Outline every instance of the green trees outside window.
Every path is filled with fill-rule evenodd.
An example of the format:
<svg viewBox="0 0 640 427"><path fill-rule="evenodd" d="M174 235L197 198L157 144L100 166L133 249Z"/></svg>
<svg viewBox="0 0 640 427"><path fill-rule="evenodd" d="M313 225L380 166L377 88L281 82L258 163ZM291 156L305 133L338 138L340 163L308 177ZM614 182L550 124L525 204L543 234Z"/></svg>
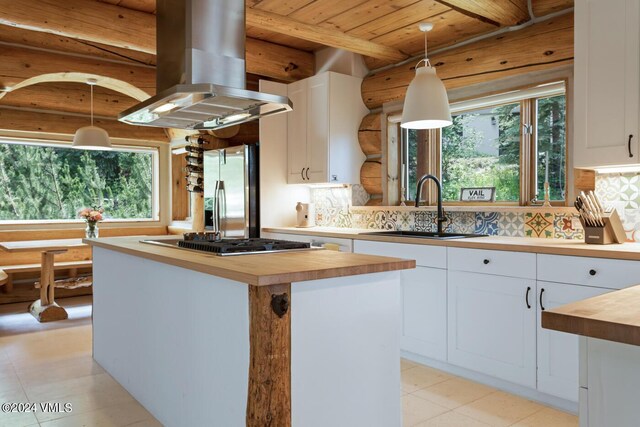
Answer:
<svg viewBox="0 0 640 427"><path fill-rule="evenodd" d="M537 162L536 169L537 173L536 186L538 199L542 200L544 195L544 187L546 162L547 154L549 159L548 172L550 187L550 201L565 200L566 192L566 102L565 95L536 99L537 129L536 135L537 149Z"/></svg>
<svg viewBox="0 0 640 427"><path fill-rule="evenodd" d="M153 153L149 151L87 151L68 148L18 144L0 142L0 221L39 220L65 220L77 218L77 213L81 208L91 206L104 206L106 218L125 219L153 219L152 201L153 197Z"/></svg>
<svg viewBox="0 0 640 427"><path fill-rule="evenodd" d="M566 97L562 94L546 97L532 98L500 105L496 105L452 114L453 124L440 130L439 166L419 155L419 144L426 144L425 135L413 130L403 132L404 149L407 154L403 171L407 189L405 195L408 200L414 200L418 169L441 175L443 187L443 200L451 202L459 201L461 187L496 187L496 202L518 203L522 200L543 200L545 175L548 167L551 201L564 201L566 196ZM524 177L520 167L524 164L529 166L529 172ZM531 148L524 143L525 137L531 142ZM523 181L527 185L522 188Z"/></svg>
<svg viewBox="0 0 640 427"><path fill-rule="evenodd" d="M442 144L441 148L443 195L443 199L449 201L459 201L460 189L466 187L496 187L496 201L518 202L520 194L520 104L516 103L455 115L453 117L453 125L442 129Z"/></svg>

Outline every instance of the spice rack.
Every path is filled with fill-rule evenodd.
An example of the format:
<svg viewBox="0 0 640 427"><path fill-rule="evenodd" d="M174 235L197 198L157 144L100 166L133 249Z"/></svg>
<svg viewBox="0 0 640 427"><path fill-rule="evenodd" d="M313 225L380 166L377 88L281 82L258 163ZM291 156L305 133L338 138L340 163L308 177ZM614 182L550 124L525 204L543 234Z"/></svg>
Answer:
<svg viewBox="0 0 640 427"><path fill-rule="evenodd" d="M184 170L186 174L187 185L186 186L188 192L201 194L204 193L203 156L204 150L203 146L206 142L204 138L193 136L188 136L184 138L189 144L184 148L187 152L187 156L184 157L187 164Z"/></svg>

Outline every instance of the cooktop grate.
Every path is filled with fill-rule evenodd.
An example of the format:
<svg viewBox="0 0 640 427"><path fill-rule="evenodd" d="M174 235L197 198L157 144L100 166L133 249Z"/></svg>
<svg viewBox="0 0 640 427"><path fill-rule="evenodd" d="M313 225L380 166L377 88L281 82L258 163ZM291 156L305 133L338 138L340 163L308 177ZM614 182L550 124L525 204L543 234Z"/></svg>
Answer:
<svg viewBox="0 0 640 427"><path fill-rule="evenodd" d="M178 241L178 246L183 248L221 254L226 253L255 252L300 249L310 248L310 243L270 239L252 238L250 239L223 239L219 241L189 240L182 240Z"/></svg>

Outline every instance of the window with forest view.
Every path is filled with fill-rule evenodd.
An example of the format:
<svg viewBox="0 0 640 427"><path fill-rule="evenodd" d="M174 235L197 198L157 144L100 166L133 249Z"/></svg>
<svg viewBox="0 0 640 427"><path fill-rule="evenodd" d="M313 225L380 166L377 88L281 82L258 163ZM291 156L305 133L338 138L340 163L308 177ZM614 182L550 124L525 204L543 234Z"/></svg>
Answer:
<svg viewBox="0 0 640 427"><path fill-rule="evenodd" d="M76 219L78 211L83 207L103 206L106 219L152 219L154 215L153 209L154 153L153 149L98 151L78 150L66 147L16 143L0 141L0 221L43 220L65 220Z"/></svg>
<svg viewBox="0 0 640 427"><path fill-rule="evenodd" d="M496 187L496 201L518 202L520 195L520 134L521 120L519 103L505 105L453 115L453 124L442 129L442 143L441 147L443 199L449 201L459 200L460 188L477 187Z"/></svg>
<svg viewBox="0 0 640 427"><path fill-rule="evenodd" d="M535 107L537 128L536 134L537 162L535 169L536 173L536 194L538 199L543 199L545 176L548 176L550 200L565 200L566 182L566 130L565 126L566 120L566 100L564 95L536 99L536 109Z"/></svg>
<svg viewBox="0 0 640 427"><path fill-rule="evenodd" d="M533 204L540 203L544 198L544 181L548 178L550 201L560 203L564 202L566 197L566 166L567 162L566 129L566 101L563 83L553 83L534 88L464 102L452 107L453 124L438 131L405 130L402 134L402 183L406 200L415 200L416 183L422 174L429 173L440 176L443 187L443 201L459 202L461 188L480 187L496 187L495 202Z"/></svg>

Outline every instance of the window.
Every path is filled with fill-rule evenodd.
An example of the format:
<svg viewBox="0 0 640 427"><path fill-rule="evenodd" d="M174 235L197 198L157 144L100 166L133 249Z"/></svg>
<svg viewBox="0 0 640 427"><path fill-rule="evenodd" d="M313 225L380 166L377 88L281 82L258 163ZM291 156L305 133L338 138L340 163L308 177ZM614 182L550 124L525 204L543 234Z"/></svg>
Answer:
<svg viewBox="0 0 640 427"><path fill-rule="evenodd" d="M76 219L78 210L89 206L104 206L106 219L153 219L157 217L154 206L156 197L155 187L157 166L157 150L148 148L115 149L110 151L90 151L73 149L66 146L29 143L19 143L15 141L0 141L0 221L47 220L67 220Z"/></svg>
<svg viewBox="0 0 640 427"><path fill-rule="evenodd" d="M564 82L544 85L533 88L452 104L453 124L438 131L409 130L402 132L402 186L406 200L415 200L416 180L426 172L440 177L443 185L443 200L450 203L459 201L461 188L476 187L496 187L496 203L509 204L536 204L544 200L544 181L548 178L550 190L550 201L563 205L566 197L566 106Z"/></svg>
<svg viewBox="0 0 640 427"><path fill-rule="evenodd" d="M454 124L442 129L441 146L441 175L443 187L443 201L458 201L460 194L460 189L466 187L496 187L496 201L518 202L520 195L520 142L521 110L519 102L452 115Z"/></svg>
<svg viewBox="0 0 640 427"><path fill-rule="evenodd" d="M537 163L535 169L536 194L539 199L543 199L545 177L548 177L550 192L550 200L555 201L565 200L566 193L566 100L564 95L536 99L536 133Z"/></svg>

